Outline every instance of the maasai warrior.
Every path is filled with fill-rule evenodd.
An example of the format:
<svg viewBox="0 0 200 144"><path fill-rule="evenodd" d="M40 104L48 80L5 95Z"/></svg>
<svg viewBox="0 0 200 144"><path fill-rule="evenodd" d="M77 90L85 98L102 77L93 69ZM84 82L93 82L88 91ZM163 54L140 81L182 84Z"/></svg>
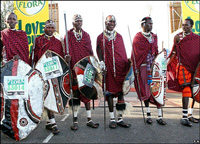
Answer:
<svg viewBox="0 0 200 144"><path fill-rule="evenodd" d="M7 20L8 28L7 28L2 31L1 32L1 39L3 43L4 46L2 52L3 59L2 61L2 65L3 65L8 61L14 58L14 59L18 59L19 58L25 62L29 64L30 64L29 55L28 39L25 31L21 30L16 30L15 25L16 27L17 21L17 15L14 13L9 13L11 14L7 15Z"/></svg>
<svg viewBox="0 0 200 144"><path fill-rule="evenodd" d="M200 36L197 35L192 32L192 28L194 23L192 19L185 19L182 25L183 32L177 34L174 38L174 44L171 52L169 56L170 61L173 59L177 59L178 63L176 67L173 68L176 69L176 73L179 85L181 86L182 90L182 99L183 115L181 120L181 124L192 127L192 123L190 121L194 122L198 122L198 120L192 117L192 111L189 112L189 120L188 117L188 106L189 100L192 96L191 87L190 89L191 83L191 81L195 72L197 65L200 59L200 54L199 45L200 41L199 40Z"/></svg>
<svg viewBox="0 0 200 144"><path fill-rule="evenodd" d="M47 50L51 50L55 52L60 55L60 56L64 58L63 48L62 45L61 41L54 37L53 33L55 32L55 25L53 21L51 20L47 20L45 24L44 30L44 34L36 38L36 41L34 53L34 62L36 63L40 58L46 51Z"/></svg>
<svg viewBox="0 0 200 144"><path fill-rule="evenodd" d="M126 73L127 73L129 67L129 63L128 61L126 52L122 36L117 32L114 29L116 25L116 20L114 16L113 15L109 15L108 17L107 15L105 22L106 30L97 37L97 54L100 61L101 68L102 66L105 74L105 69L107 69L106 76L106 101L107 99L110 115L110 120L109 127L114 129L118 125L123 127L128 128L132 125L131 124L125 123L122 116L126 109L126 113L128 111L128 107L131 104L125 103L124 98L122 91L122 87ZM116 108L118 116L118 121L116 122L114 114L114 105L113 98L116 98L117 96L118 100L116 104ZM105 55L104 52L104 39L105 41ZM105 56L105 62L104 59L104 54Z"/></svg>
<svg viewBox="0 0 200 144"><path fill-rule="evenodd" d="M78 84L74 70L72 70L75 64L80 60L85 57L88 56L93 56L93 54L90 37L89 34L82 29L82 19L81 15L77 14L75 14L72 20L73 28L68 31L68 40L69 54L66 58L67 62L71 61L70 64L70 68L72 71L73 77L73 95L74 93L73 99L71 99L69 101L69 110L73 109L72 108L72 101L73 100L74 117L74 121L70 128L73 130L77 130L78 128L78 111L80 107L80 101L82 101L85 105L86 110L87 114L87 126L94 128L98 128L99 124L92 121L91 116L90 99L86 98L83 94L82 95L78 89ZM64 39L65 45L66 47L66 36Z"/></svg>
<svg viewBox="0 0 200 144"><path fill-rule="evenodd" d="M64 58L64 56L62 44L58 39L53 36L53 34L55 31L55 25L53 21L52 20L48 20L45 22L44 33L44 34L36 38L34 54L34 59L35 65L40 58L47 50L51 50L55 52L60 55L60 56ZM53 134L58 134L59 132L58 126L57 125L55 119L54 113L51 111L47 110L47 112L49 120L46 125L46 129L51 130Z"/></svg>
<svg viewBox="0 0 200 144"><path fill-rule="evenodd" d="M151 94L150 87L150 85L152 81L151 66L154 59L157 56L158 52L157 39L157 35L151 32L152 30L153 23L151 18L149 17L144 17L141 22L142 32L138 32L135 36L133 40L133 47L132 51L131 58L134 64L134 56L135 54L136 69L137 67L136 71L134 66L135 74L136 75L138 75L139 84L141 92L141 96L138 89L138 85L136 80L136 78L134 82L137 94L139 99L144 102L146 108L147 116L146 122L149 124L152 124L151 114L149 106L149 102L157 106L158 112L158 118L157 120L158 124L165 125L166 123L163 119L161 105L157 102L155 100ZM134 53L134 55L133 56L133 51Z"/></svg>

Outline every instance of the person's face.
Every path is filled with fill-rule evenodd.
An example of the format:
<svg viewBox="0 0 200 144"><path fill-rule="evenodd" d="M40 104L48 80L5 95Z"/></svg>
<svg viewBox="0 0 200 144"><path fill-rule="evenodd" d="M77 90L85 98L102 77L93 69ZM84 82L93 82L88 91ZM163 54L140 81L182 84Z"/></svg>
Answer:
<svg viewBox="0 0 200 144"><path fill-rule="evenodd" d="M190 33L192 30L192 24L191 26L190 21L186 20L185 20L182 25L183 32L186 33Z"/></svg>
<svg viewBox="0 0 200 144"><path fill-rule="evenodd" d="M7 23L11 29L14 29L17 23L17 18L15 14L10 14L7 19Z"/></svg>
<svg viewBox="0 0 200 144"><path fill-rule="evenodd" d="M55 26L56 25L47 23L45 26L44 31L46 35L51 36L52 36L55 31Z"/></svg>
<svg viewBox="0 0 200 144"><path fill-rule="evenodd" d="M116 26L115 21L111 20L106 24L106 29L110 31L113 31L115 27Z"/></svg>
<svg viewBox="0 0 200 144"><path fill-rule="evenodd" d="M76 30L77 31L81 30L82 24L82 20L78 20L74 22L73 25Z"/></svg>
<svg viewBox="0 0 200 144"><path fill-rule="evenodd" d="M153 27L153 21L150 19L149 18L143 28L143 31L146 32L151 32Z"/></svg>

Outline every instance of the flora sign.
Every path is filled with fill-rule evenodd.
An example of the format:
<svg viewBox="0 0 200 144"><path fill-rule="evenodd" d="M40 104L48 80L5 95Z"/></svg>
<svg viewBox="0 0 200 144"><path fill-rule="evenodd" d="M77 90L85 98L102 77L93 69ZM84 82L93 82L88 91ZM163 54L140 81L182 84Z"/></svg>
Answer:
<svg viewBox="0 0 200 144"><path fill-rule="evenodd" d="M16 26L16 28L23 30L27 33L28 40L29 46L29 52L31 53L34 40L34 33L36 28L36 36L42 35L44 33L44 29L45 21L49 19L49 10L48 1L41 0L25 1L20 1L16 0L15 2L14 0L14 6L15 12L18 18L18 23Z"/></svg>
<svg viewBox="0 0 200 144"><path fill-rule="evenodd" d="M190 18L194 21L194 25L192 31L193 32L199 35L200 35L200 25L199 14L200 10L199 12L200 2L197 0L184 0L186 1L182 1L182 17L184 22L184 19L189 18Z"/></svg>
<svg viewBox="0 0 200 144"><path fill-rule="evenodd" d="M25 15L28 16L32 16L38 13L42 10L45 5L46 1L16 1L16 5L19 11Z"/></svg>

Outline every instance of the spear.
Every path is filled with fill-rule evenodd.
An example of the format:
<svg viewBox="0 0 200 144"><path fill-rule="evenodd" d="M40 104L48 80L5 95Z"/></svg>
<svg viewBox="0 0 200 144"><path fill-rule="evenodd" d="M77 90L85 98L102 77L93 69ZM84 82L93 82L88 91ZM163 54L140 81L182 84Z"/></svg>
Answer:
<svg viewBox="0 0 200 144"><path fill-rule="evenodd" d="M70 98L72 101L71 100L72 104L72 113L73 125L74 123L74 115L73 100L73 92L72 87L71 74L70 65L70 61L68 62L69 70L69 75L70 89ZM66 42L67 56L69 56L69 52L68 41L68 36L67 27L66 16L66 12L64 12L64 19L65 23L66 37ZM65 50L64 51L65 53Z"/></svg>
<svg viewBox="0 0 200 144"><path fill-rule="evenodd" d="M104 83L103 81L104 85L103 93L104 95L104 130L106 130L106 107L105 106L106 96L105 91L106 93L106 73L105 72L103 73L104 79ZM104 53L103 51L104 55L103 54L104 57L103 58L104 60L103 60L105 64L105 45L104 30L104 15L102 12L102 16L103 30L103 43Z"/></svg>
<svg viewBox="0 0 200 144"><path fill-rule="evenodd" d="M32 51L32 62L31 63L33 69L35 65L34 60L34 53L35 45L36 35L38 22L36 22L35 26L34 37Z"/></svg>
<svg viewBox="0 0 200 144"><path fill-rule="evenodd" d="M138 87L139 95L141 104L142 110L143 115L144 123L146 123L145 120L144 112L143 107L142 101L141 98L141 92L139 82L138 75L136 72L136 79ZM135 71L137 71L136 63L135 59L134 50L133 50L133 54L134 62ZM131 38L129 26L128 25L128 30L131 44L132 45L132 40ZM133 46L132 46L132 50L133 48Z"/></svg>

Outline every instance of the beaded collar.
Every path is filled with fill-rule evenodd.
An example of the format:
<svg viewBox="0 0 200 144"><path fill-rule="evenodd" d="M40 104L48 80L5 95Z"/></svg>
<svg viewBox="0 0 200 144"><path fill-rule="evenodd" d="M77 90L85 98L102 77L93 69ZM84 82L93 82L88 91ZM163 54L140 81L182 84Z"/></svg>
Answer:
<svg viewBox="0 0 200 144"><path fill-rule="evenodd" d="M79 41L82 39L82 31L76 32L74 29L73 32L78 42Z"/></svg>
<svg viewBox="0 0 200 144"><path fill-rule="evenodd" d="M50 38L54 36L53 35L49 36L46 34L45 35L48 40L52 39Z"/></svg>
<svg viewBox="0 0 200 144"><path fill-rule="evenodd" d="M150 32L146 33L147 32L142 32L143 35L146 39L147 37L147 40L151 43L155 42L154 41L154 40L151 33ZM149 34L149 38L148 36Z"/></svg>
<svg viewBox="0 0 200 144"><path fill-rule="evenodd" d="M104 34L107 38L108 40L109 41L114 39L115 41L116 35L117 34L115 30L112 31L106 30L105 29Z"/></svg>
<svg viewBox="0 0 200 144"><path fill-rule="evenodd" d="M190 35L191 31L190 33L183 33L183 38L189 35Z"/></svg>

